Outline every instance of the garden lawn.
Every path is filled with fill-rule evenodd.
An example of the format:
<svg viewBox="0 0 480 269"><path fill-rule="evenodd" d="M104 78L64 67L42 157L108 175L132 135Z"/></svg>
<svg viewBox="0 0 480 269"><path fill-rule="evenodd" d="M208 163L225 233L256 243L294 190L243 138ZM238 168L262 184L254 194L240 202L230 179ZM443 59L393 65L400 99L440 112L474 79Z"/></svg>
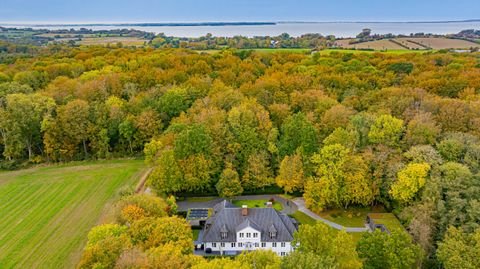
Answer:
<svg viewBox="0 0 480 269"><path fill-rule="evenodd" d="M326 219L339 224L346 227L364 227L368 213L380 213L385 212L383 207L379 207L369 208L371 207L359 208L352 207L347 209L332 209L323 211L318 213L318 215Z"/></svg>
<svg viewBox="0 0 480 269"><path fill-rule="evenodd" d="M134 187L145 169L143 161L135 160L115 160L40 167L10 172L0 172L0 268L75 268L80 258L82 250L86 242L88 231L97 224L106 211L106 205L112 202L117 195L120 187L127 185Z"/></svg>
<svg viewBox="0 0 480 269"><path fill-rule="evenodd" d="M391 213L372 213L368 215L374 220L375 224L382 224L386 226L388 230L392 232L395 231L405 231L405 229L395 215Z"/></svg>
<svg viewBox="0 0 480 269"><path fill-rule="evenodd" d="M306 214L300 211L296 211L296 212L290 215L290 217L294 218L299 224L315 225L317 221Z"/></svg>
<svg viewBox="0 0 480 269"><path fill-rule="evenodd" d="M232 203L237 206L240 207L244 206L242 205L246 205L250 208L265 208L268 201L269 200L234 200ZM283 208L282 204L278 202L273 202L273 208L279 211L281 211Z"/></svg>

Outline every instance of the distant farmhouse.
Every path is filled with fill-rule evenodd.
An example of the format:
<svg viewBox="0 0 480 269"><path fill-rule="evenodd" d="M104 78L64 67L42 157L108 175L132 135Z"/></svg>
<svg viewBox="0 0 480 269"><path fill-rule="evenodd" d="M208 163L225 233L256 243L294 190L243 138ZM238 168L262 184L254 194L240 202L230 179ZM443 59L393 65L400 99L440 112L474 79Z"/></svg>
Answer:
<svg viewBox="0 0 480 269"><path fill-rule="evenodd" d="M250 251L260 249L268 249L273 251L280 256L284 256L293 251L292 241L294 232L298 229L296 221L272 208L272 204L269 201L266 208L249 208L245 206L238 208L225 200L214 206L213 210L205 220L203 229L196 243L198 248L208 254L229 255L236 255L244 251Z"/></svg>

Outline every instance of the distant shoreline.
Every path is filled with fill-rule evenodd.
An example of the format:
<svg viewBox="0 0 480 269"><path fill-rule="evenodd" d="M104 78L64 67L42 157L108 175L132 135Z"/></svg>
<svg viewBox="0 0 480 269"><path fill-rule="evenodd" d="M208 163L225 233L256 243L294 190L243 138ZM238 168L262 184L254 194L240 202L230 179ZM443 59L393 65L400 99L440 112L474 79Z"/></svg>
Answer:
<svg viewBox="0 0 480 269"><path fill-rule="evenodd" d="M6 25L4 26L12 25L29 27L97 27L101 26L124 27L184 27L207 26L212 26L216 27L221 26L259 26L266 25L289 24L330 24L334 23L343 24L355 23L374 24L388 24L392 23L399 24L403 23L408 24L432 24L436 23L440 24L449 23L459 23L480 22L480 19L470 19L468 20L454 20L432 21L288 21L266 22L173 22L151 23L57 23L12 23L0 22L0 25Z"/></svg>

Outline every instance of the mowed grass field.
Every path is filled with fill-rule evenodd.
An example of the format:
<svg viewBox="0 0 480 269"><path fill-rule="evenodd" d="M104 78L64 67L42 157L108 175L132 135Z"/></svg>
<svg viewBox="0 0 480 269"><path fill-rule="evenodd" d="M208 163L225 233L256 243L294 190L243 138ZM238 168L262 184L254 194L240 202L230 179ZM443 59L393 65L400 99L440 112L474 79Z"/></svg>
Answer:
<svg viewBox="0 0 480 269"><path fill-rule="evenodd" d="M88 231L99 222L102 217L107 211L109 203L113 202L121 187L127 185L135 186L141 175L146 169L142 160L115 160L84 163L75 163L67 165L40 167L10 172L0 172L0 268L74 268L80 259L82 250L86 242Z"/></svg>
<svg viewBox="0 0 480 269"><path fill-rule="evenodd" d="M396 41L409 48L411 51L424 50L428 47L434 50L445 49L464 49L474 47L479 47L480 45L473 42L463 40L440 37L436 38L436 37L419 38L413 37L408 37L404 38L395 38ZM378 40L358 43L354 44L348 43L353 39L344 39L342 40L337 40L336 45L343 48L349 49L353 48L360 49L388 50L407 50L406 48L399 45L387 39ZM418 45L420 44L424 46Z"/></svg>

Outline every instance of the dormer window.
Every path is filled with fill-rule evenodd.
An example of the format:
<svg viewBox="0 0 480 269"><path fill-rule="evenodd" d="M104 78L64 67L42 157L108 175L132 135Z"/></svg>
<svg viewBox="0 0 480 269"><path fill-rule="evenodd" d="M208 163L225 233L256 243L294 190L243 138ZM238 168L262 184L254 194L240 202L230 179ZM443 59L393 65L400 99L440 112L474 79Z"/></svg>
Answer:
<svg viewBox="0 0 480 269"><path fill-rule="evenodd" d="M269 227L269 236L271 239L275 239L277 235L277 230L273 224Z"/></svg>
<svg viewBox="0 0 480 269"><path fill-rule="evenodd" d="M226 239L228 235L228 229L227 229L225 224L224 224L221 229L220 232L221 239Z"/></svg>

